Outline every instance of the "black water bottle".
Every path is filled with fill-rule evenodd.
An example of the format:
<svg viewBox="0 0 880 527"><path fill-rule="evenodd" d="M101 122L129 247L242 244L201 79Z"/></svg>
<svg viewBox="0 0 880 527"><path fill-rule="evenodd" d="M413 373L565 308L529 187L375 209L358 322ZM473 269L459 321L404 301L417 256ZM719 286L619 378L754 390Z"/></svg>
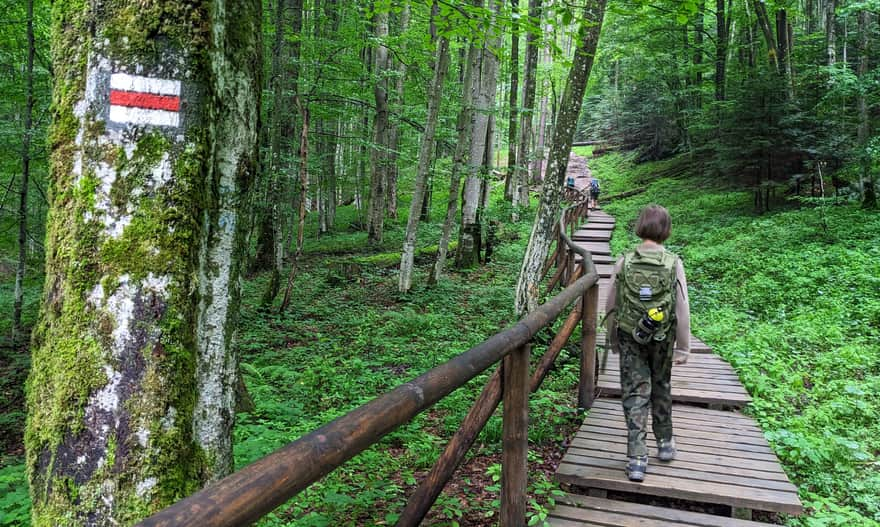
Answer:
<svg viewBox="0 0 880 527"><path fill-rule="evenodd" d="M651 308L639 319L632 333L634 340L640 344L646 344L651 341L665 317L665 315L662 308Z"/></svg>

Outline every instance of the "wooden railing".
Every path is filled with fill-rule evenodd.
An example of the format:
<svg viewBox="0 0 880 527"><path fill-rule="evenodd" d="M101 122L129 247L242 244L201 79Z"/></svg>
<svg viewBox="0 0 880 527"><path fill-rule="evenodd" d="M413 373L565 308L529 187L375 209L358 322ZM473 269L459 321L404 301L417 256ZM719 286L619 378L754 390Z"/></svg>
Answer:
<svg viewBox="0 0 880 527"><path fill-rule="evenodd" d="M465 352L318 429L139 523L141 527L178 526L211 527L248 525L256 521L307 487L498 362L503 363L491 376L460 427L423 482L412 496L397 522L397 526L414 526L420 523L503 398L503 437L500 522L503 527L525 526L528 437L528 394L538 388L578 323L582 324L581 367L578 397L580 407L590 408L596 385L595 354L598 277L589 253L575 246L565 231L576 227L587 211L585 202L567 208L560 218L556 250L544 275L555 261L561 269L548 285L548 293L561 282L568 286L513 326L498 333ZM573 308L529 377L531 340L542 329L550 326L573 303ZM581 255L581 264L575 265L575 254Z"/></svg>

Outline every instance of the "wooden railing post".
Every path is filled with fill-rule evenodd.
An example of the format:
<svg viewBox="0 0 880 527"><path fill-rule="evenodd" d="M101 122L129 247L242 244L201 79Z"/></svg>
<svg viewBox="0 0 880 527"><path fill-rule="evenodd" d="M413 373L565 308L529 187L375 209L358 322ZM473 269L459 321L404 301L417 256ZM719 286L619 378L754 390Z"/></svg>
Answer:
<svg viewBox="0 0 880 527"><path fill-rule="evenodd" d="M593 405L596 386L596 348L599 287L597 283L589 288L584 295L582 309L582 330L580 376L578 395L578 407L588 409Z"/></svg>
<svg viewBox="0 0 880 527"><path fill-rule="evenodd" d="M525 517L526 507L526 491L528 468L527 460L528 450L528 410L530 345L526 344L504 358L503 367L503 433L502 476L500 527L524 527L526 523Z"/></svg>

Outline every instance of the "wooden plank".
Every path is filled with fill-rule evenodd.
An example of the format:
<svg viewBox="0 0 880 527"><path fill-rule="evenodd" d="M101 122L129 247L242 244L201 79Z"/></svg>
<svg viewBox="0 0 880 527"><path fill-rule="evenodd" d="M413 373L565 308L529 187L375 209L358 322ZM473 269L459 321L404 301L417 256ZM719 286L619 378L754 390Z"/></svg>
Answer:
<svg viewBox="0 0 880 527"><path fill-rule="evenodd" d="M595 525L628 527L636 525L647 527L685 525L691 527L758 527L772 524L741 520L726 517L628 502L596 498L571 494L567 494L556 499L559 506L551 512L548 520L551 525L562 525L553 522L557 519L591 522Z"/></svg>
<svg viewBox="0 0 880 527"><path fill-rule="evenodd" d="M603 452L578 451L566 455L563 461L574 465L586 465L599 459L605 459L615 465L611 468L622 471L625 463L623 455L617 454L611 454ZM774 472L760 471L739 467L724 467L724 474L749 478L760 479L768 481L777 481L788 482L787 476L782 472ZM705 472L717 471L718 467L711 464L687 461L677 459L673 462L677 468ZM659 465L666 465L666 462L660 462L656 457L650 463L649 469Z"/></svg>
<svg viewBox="0 0 880 527"><path fill-rule="evenodd" d="M723 422L725 427L732 423L745 426L757 433L762 432L753 419L738 412L720 411L685 405L673 405L673 411L680 415L688 415L691 419L704 420L711 424L716 423L711 427L722 426L717 423ZM622 417L622 408L620 402L616 400L607 398L598 400L591 411L599 411L610 413L615 416Z"/></svg>
<svg viewBox="0 0 880 527"><path fill-rule="evenodd" d="M562 461L556 475L558 481L586 487L596 487L613 490L711 503L798 515L803 512L803 507L796 493L702 481L686 480L655 474L649 474L642 483L629 482L626 478L623 471L573 465Z"/></svg>
<svg viewBox="0 0 880 527"><path fill-rule="evenodd" d="M577 242L578 246L592 253L598 254L611 255L610 248L607 243L601 242Z"/></svg>
<svg viewBox="0 0 880 527"><path fill-rule="evenodd" d="M699 438L686 434L678 434L676 439L677 443L683 446L693 445L710 446L720 451L737 449L748 452L755 452L772 454L773 450L767 444L761 444L758 438L742 440L742 436L735 436L712 432L701 432ZM598 424L582 425L577 432L584 437L593 437L612 442L625 442L627 429L623 426L602 426Z"/></svg>
<svg viewBox="0 0 880 527"><path fill-rule="evenodd" d="M725 468L722 472L716 467L709 465L703 465L704 469L700 470L694 468L694 464L689 465L663 462L653 457L648 466L648 475L660 475L689 480L714 482L753 488L773 490L796 493L798 489L788 481L780 478L774 479L766 478L765 473L754 471L747 475L740 475L730 474ZM623 471L626 461L623 457L612 459L605 457L586 454L573 453L566 458L566 462L585 467L593 467L605 469Z"/></svg>
<svg viewBox="0 0 880 527"><path fill-rule="evenodd" d="M735 421L719 419L715 421L706 421L696 416L690 415L685 412L680 410L683 405L673 405L672 415L678 428L699 431L715 429L716 430L726 431L731 434L763 438L763 434L760 430L749 424L745 424ZM588 416L587 423L606 424L618 422L623 422L623 417L621 413L613 414L603 414L593 408Z"/></svg>
<svg viewBox="0 0 880 527"><path fill-rule="evenodd" d="M721 455L716 452L696 452L679 448L677 454L677 460L702 463L720 467L735 466L763 472L779 472L782 471L774 454L768 459L749 459L740 457L734 458L729 455ZM572 440L570 449L599 452L606 454L615 453L626 457L626 443L605 442L593 439L586 439L576 436Z"/></svg>

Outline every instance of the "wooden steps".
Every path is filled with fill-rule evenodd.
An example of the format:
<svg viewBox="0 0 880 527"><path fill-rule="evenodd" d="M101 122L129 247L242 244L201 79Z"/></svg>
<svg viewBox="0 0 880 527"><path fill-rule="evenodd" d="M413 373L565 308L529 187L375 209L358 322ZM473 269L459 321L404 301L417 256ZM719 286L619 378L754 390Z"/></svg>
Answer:
<svg viewBox="0 0 880 527"><path fill-rule="evenodd" d="M756 527L770 525L766 523L729 518L708 514L692 512L628 502L604 499L573 494L567 494L557 499L557 506L546 519L551 527L596 527L619 526L662 527Z"/></svg>
<svg viewBox="0 0 880 527"><path fill-rule="evenodd" d="M788 480L758 427L748 418L736 413L677 405L673 405L673 424L677 440L678 454L674 461L663 463L652 455L645 480L639 483L629 481L624 474L626 458L626 428L619 400L597 399L557 470L556 479L561 482L584 487L687 500L733 507L793 514L800 514L803 509L795 487ZM654 453L653 439L649 438L649 450Z"/></svg>
<svg viewBox="0 0 880 527"><path fill-rule="evenodd" d="M550 513L548 524L559 527L603 526L645 526L752 527L770 524L596 497L612 492L637 495L653 503L668 499L729 507L732 513L749 517L752 509L797 515L803 510L796 488L788 479L759 427L752 419L739 413L692 406L696 404L735 409L749 403L751 399L730 364L714 354L708 345L691 334L691 355L687 364L672 366L673 423L678 451L676 460L663 463L652 455L645 480L641 483L630 482L625 476L626 450L626 429L620 400L609 397L620 397L619 355L610 354L597 382L599 395L557 469L556 479L577 489L589 489L591 497L567 493ZM611 255L609 243L615 220L600 210L592 210L586 224L575 232L573 242L591 252L599 275L599 312L604 315L611 275L616 258ZM656 450L649 426L648 450L654 455ZM598 346L605 345L605 332L598 334Z"/></svg>
<svg viewBox="0 0 880 527"><path fill-rule="evenodd" d="M687 363L673 366L671 379L673 401L737 407L743 407L752 400L740 382L738 375L728 363L716 355L692 353ZM605 370L599 372L598 387L601 395L619 397L621 393L620 382L620 356L611 352L606 360Z"/></svg>

